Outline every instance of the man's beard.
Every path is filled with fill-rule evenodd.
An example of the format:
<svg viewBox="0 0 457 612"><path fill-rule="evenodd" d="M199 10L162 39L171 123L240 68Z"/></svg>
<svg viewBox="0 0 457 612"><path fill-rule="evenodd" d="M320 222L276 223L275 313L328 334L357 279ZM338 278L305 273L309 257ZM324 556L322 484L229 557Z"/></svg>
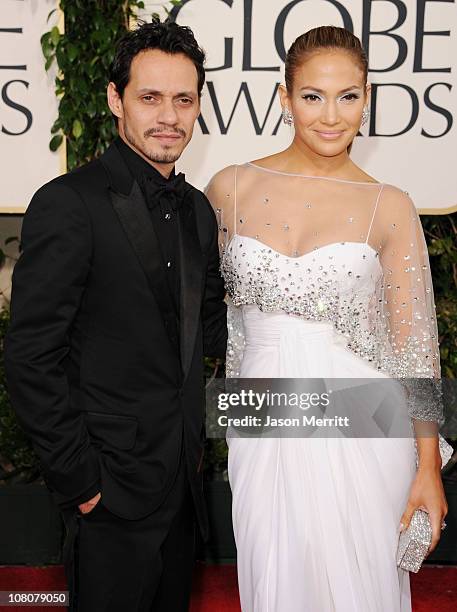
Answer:
<svg viewBox="0 0 457 612"><path fill-rule="evenodd" d="M164 151L159 153L155 153L147 150L142 144L138 142L130 132L126 123L124 123L124 134L127 141L139 152L152 162L166 164L175 163L181 155L182 151L178 153ZM154 133L158 133L162 130L150 129L145 132L144 136L145 138ZM182 136L185 137L185 133L184 130L174 130Z"/></svg>

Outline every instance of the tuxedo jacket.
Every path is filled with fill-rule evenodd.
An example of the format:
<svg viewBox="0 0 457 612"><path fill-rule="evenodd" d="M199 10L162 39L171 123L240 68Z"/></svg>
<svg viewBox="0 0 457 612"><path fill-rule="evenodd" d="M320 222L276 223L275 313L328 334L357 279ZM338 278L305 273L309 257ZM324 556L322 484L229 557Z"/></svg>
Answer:
<svg viewBox="0 0 457 612"><path fill-rule="evenodd" d="M141 189L128 170L117 148L113 144L100 158L43 186L34 196L23 219L21 256L14 269L10 325L5 344L5 365L11 402L24 428L30 436L42 464L45 481L62 508L100 489L105 507L122 518L140 519L158 508L173 484L183 444L187 468L202 536L207 538L207 521L202 491L202 468L204 433L204 356L224 357L227 335L223 280L220 276L216 217L205 195L192 187L177 214L180 291L178 319L172 301L157 239Z"/></svg>

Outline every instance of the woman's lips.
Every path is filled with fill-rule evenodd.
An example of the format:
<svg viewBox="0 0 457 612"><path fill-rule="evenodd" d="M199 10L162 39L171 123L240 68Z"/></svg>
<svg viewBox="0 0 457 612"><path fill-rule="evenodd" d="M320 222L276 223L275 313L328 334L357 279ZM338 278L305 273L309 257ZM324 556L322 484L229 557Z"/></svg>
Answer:
<svg viewBox="0 0 457 612"><path fill-rule="evenodd" d="M316 133L322 138L326 140L335 140L339 138L339 137L345 132L341 130L339 131L325 131L315 130Z"/></svg>
<svg viewBox="0 0 457 612"><path fill-rule="evenodd" d="M340 130L332 132L327 132L320 130L314 130L319 137L324 139L325 140L336 140L342 136L344 132L343 130Z"/></svg>

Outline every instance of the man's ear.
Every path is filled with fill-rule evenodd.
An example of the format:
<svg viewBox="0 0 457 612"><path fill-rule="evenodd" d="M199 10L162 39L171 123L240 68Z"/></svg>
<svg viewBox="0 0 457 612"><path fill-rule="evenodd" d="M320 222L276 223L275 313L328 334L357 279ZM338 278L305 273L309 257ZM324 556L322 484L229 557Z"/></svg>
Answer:
<svg viewBox="0 0 457 612"><path fill-rule="evenodd" d="M122 100L118 92L114 83L110 82L107 88L107 99L108 105L113 115L119 119L123 119L124 112Z"/></svg>

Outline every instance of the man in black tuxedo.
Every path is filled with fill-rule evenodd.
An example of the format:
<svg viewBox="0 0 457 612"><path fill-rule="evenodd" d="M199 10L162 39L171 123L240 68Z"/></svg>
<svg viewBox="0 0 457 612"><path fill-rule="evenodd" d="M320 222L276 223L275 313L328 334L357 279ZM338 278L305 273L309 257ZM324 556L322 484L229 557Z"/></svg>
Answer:
<svg viewBox="0 0 457 612"><path fill-rule="evenodd" d="M4 352L11 401L40 458L47 484L63 512L67 530L64 553L73 610L83 612L187 611L188 607L194 550L195 518L205 539L208 531L202 488L202 467L204 436L204 383L203 356L224 357L227 337L223 282L220 278L216 218L205 196L174 172L174 165L191 138L204 82L204 56L190 29L157 19L127 34L116 51L108 88L108 104L118 124L119 137L99 159L48 183L35 194L25 216L22 234L22 253L14 272L10 327Z"/></svg>

